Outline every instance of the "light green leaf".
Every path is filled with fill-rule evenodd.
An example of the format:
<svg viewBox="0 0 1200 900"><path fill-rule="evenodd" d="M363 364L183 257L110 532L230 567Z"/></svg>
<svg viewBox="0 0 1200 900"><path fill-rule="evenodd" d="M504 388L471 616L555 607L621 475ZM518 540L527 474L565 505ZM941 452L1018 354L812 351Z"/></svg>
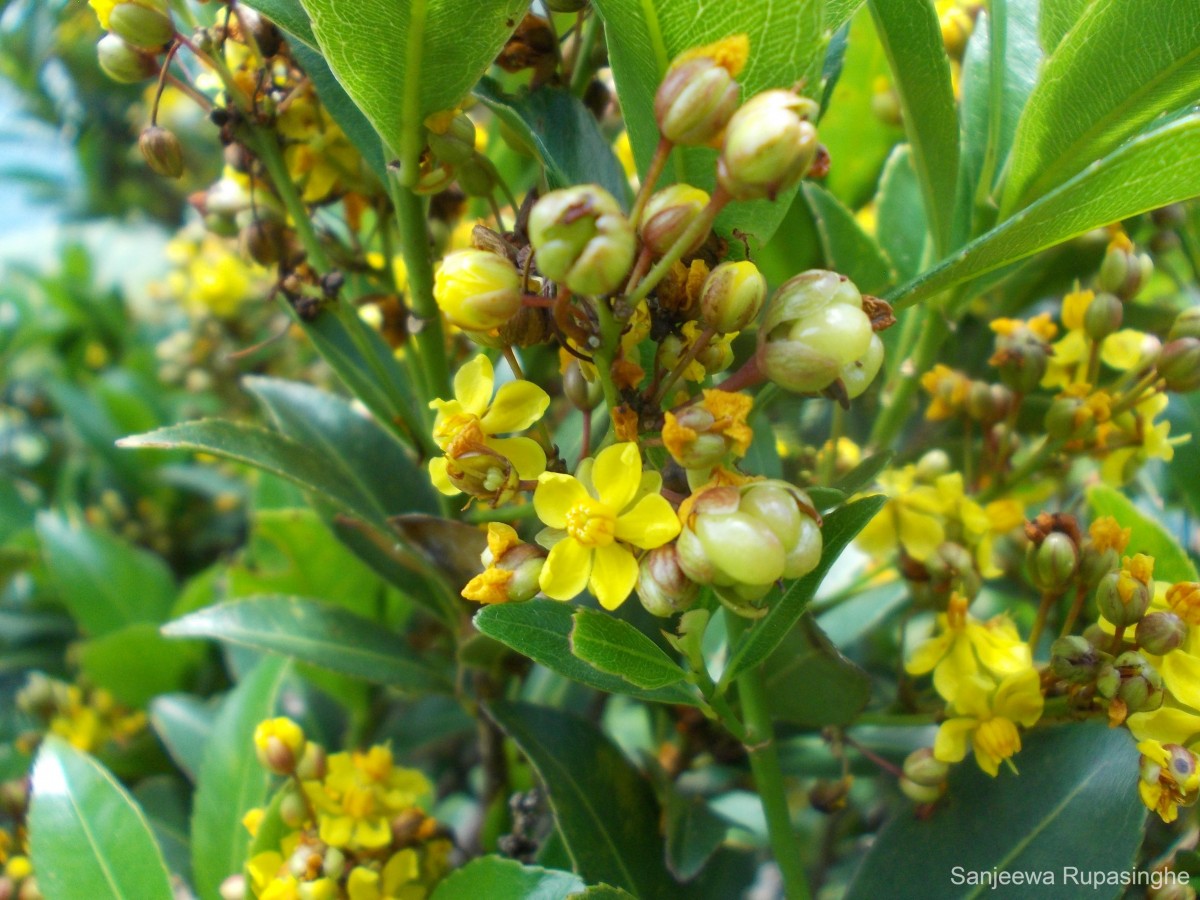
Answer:
<svg viewBox="0 0 1200 900"><path fill-rule="evenodd" d="M580 659L603 672L618 676L640 688L651 690L668 687L683 680L686 673L658 645L632 625L607 613L580 607L574 614L574 623L569 639L572 652Z"/></svg>
<svg viewBox="0 0 1200 900"><path fill-rule="evenodd" d="M864 293L881 293L897 279L892 267L875 240L865 232L855 219L853 213L844 206L831 194L815 184L804 183L803 195L811 210L824 256L824 267L845 275Z"/></svg>
<svg viewBox="0 0 1200 900"><path fill-rule="evenodd" d="M163 633L172 637L206 637L266 652L286 655L299 661L375 683L392 685L415 691L447 691L453 686L442 672L418 656L400 635L390 632L377 623L321 601L282 596L264 596L225 603L190 614L163 627Z"/></svg>
<svg viewBox="0 0 1200 900"><path fill-rule="evenodd" d="M869 4L899 92L904 122L935 248L940 253L945 253L951 245L953 221L956 201L959 136L958 121L949 63L945 51L938 17L934 4L928 0L870 0Z"/></svg>
<svg viewBox="0 0 1200 900"><path fill-rule="evenodd" d="M1093 229L1200 194L1200 114L1180 117L1136 138L971 243L951 257L889 294L897 308L905 308L954 286L1054 246Z"/></svg>
<svg viewBox="0 0 1200 900"><path fill-rule="evenodd" d="M1176 0L1167 4L1155 0L1095 0L1047 60L1025 108L1017 130L1001 206L1002 219L1042 197L1138 133L1161 114L1183 106L1200 92L1200 0Z"/></svg>
<svg viewBox="0 0 1200 900"><path fill-rule="evenodd" d="M43 741L32 774L32 799L29 817L33 864L41 894L51 900L86 898L93 900L171 900L173 896L166 866L143 812L114 776L96 761L53 734Z"/></svg>
<svg viewBox="0 0 1200 900"><path fill-rule="evenodd" d="M240 872L247 853L250 837L241 820L247 811L265 804L272 776L258 761L253 744L254 731L259 722L274 716L289 667L283 659L264 659L226 697L206 743L197 783L192 818L192 858L195 886L202 900L219 900L219 886L230 874Z"/></svg>
<svg viewBox="0 0 1200 900"><path fill-rule="evenodd" d="M820 562L812 572L791 584L782 596L772 601L769 612L748 630L740 644L733 649L730 661L721 677L721 685L728 685L743 672L765 661L778 647L797 624L828 571L845 548L886 502L886 495L872 495L838 508L825 517L822 531L824 546Z"/></svg>
<svg viewBox="0 0 1200 900"><path fill-rule="evenodd" d="M851 19L860 8L865 4L866 0L826 0L824 22L824 27L832 32L836 30Z"/></svg>
<svg viewBox="0 0 1200 900"><path fill-rule="evenodd" d="M1033 732L1023 738L1024 747L1015 759L1020 776L1004 771L996 778L988 777L970 759L952 769L947 797L929 817L915 817L908 801L895 811L893 820L876 839L845 894L848 900L925 900L933 894L943 899L988 897L988 885L952 885L949 875L956 865L966 872L1037 872L1055 875L1055 886L1001 889L1010 896L1052 896L1057 900L1095 898L1099 892L1090 884L1072 884L1063 876L1064 866L1080 871L1127 872L1133 870L1146 813L1136 791L1137 752L1128 733L1094 721L1069 723Z"/></svg>
<svg viewBox="0 0 1200 900"><path fill-rule="evenodd" d="M518 746L544 783L556 822L576 872L586 881L623 887L641 900L665 900L679 896L679 890L665 869L663 841L659 833L659 809L649 782L633 768L613 742L588 722L559 711L523 703L500 702L489 705L488 713Z"/></svg>
<svg viewBox="0 0 1200 900"><path fill-rule="evenodd" d="M1087 490L1088 503L1096 517L1113 516L1122 527L1131 529L1132 533L1125 553L1130 556L1140 552L1155 558L1154 577L1158 580L1170 582L1199 581L1197 570L1188 555L1173 535L1157 522L1143 514L1133 502L1120 491L1105 485L1094 485Z"/></svg>
<svg viewBox="0 0 1200 900"><path fill-rule="evenodd" d="M614 77L639 171L645 173L660 138L653 112L654 95L671 60L685 50L740 33L749 35L750 57L739 79L744 100L765 89L805 82L818 100L825 39L822 33L823 0L790 0L786 3L734 3L723 0L596 0L596 8L604 19ZM778 227L795 192L789 192L774 202L733 203L718 219L718 228L726 234L738 229L765 243ZM709 190L714 186L716 151L704 149L675 150L663 182L684 182Z"/></svg>
<svg viewBox="0 0 1200 900"><path fill-rule="evenodd" d="M83 643L79 650L79 667L91 682L110 691L121 703L133 707L142 707L157 695L185 689L202 659L204 649L198 644L166 641L159 633L157 623L141 622L131 624Z"/></svg>
<svg viewBox="0 0 1200 900"><path fill-rule="evenodd" d="M627 694L641 699L680 705L698 706L698 698L689 688L678 684L654 690L642 690L620 677L598 670L571 653L570 636L574 623L573 606L553 600L533 600L525 603L503 604L486 606L475 615L474 624L480 631L551 670L590 687L610 693Z"/></svg>
<svg viewBox="0 0 1200 900"><path fill-rule="evenodd" d="M895 268L897 277L907 280L915 276L920 270L925 251L927 231L920 188L912 162L911 151L907 143L896 147L884 168L876 200L877 231L879 244Z"/></svg>
<svg viewBox="0 0 1200 900"><path fill-rule="evenodd" d="M807 613L764 664L765 686L774 718L810 727L850 724L865 707L870 698L870 678L863 669L844 657Z"/></svg>
<svg viewBox="0 0 1200 900"><path fill-rule="evenodd" d="M70 521L62 514L46 511L38 514L36 527L47 567L58 588L61 600L85 631L95 638L137 622L161 623L166 617L174 601L176 587L170 571L160 558L124 542L106 532Z"/></svg>
<svg viewBox="0 0 1200 900"><path fill-rule="evenodd" d="M492 900L565 900L568 896L584 889L584 883L575 873L524 865L515 860L496 856L483 856L456 870L439 883L430 900L479 900L482 896Z"/></svg>
<svg viewBox="0 0 1200 900"><path fill-rule="evenodd" d="M607 885L595 885L587 888L582 892L571 894L566 900L638 900L633 895L621 889Z"/></svg>
<svg viewBox="0 0 1200 900"><path fill-rule="evenodd" d="M208 736L212 730L217 711L212 703L190 694L164 694L154 698L149 707L149 715L151 725L175 763L193 782L197 780Z"/></svg>
<svg viewBox="0 0 1200 900"><path fill-rule="evenodd" d="M430 114L458 107L502 47L526 11L527 0L494 0L482 4L474 0L358 0L349 6L340 0L302 0L315 36L332 71L392 150L399 155L401 183L411 186L418 180L417 161L423 145L423 122Z"/></svg>
<svg viewBox="0 0 1200 900"><path fill-rule="evenodd" d="M1052 54L1066 34L1082 17L1093 0L1040 0L1038 31L1040 43L1046 54Z"/></svg>

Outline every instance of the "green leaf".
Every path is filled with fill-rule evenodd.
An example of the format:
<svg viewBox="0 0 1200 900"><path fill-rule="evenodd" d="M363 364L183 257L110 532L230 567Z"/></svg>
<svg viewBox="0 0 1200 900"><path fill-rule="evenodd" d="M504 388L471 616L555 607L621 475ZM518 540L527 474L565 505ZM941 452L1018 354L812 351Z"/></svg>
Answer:
<svg viewBox="0 0 1200 900"><path fill-rule="evenodd" d="M133 707L143 707L157 695L184 689L201 661L204 649L198 644L167 641L160 635L156 624L141 621L84 642L79 651L79 667L91 682L110 691L123 704Z"/></svg>
<svg viewBox="0 0 1200 900"><path fill-rule="evenodd" d="M576 872L587 882L609 884L629 891L641 900L655 900L678 897L678 888L667 873L663 859L663 842L659 832L659 809L649 782L634 769L611 740L588 722L559 711L522 703L499 702L490 705L487 712L524 753L546 788L556 822Z"/></svg>
<svg viewBox="0 0 1200 900"><path fill-rule="evenodd" d="M873 484L877 475L885 469L895 455L892 451L885 450L873 454L862 460L857 466L834 483L834 488L848 495L861 491Z"/></svg>
<svg viewBox="0 0 1200 900"><path fill-rule="evenodd" d="M457 108L493 60L526 11L527 0L493 0L482 5L475 0L356 0L351 9L338 0L301 0L322 52L335 75L384 140L401 159L400 182L410 186L416 183L424 120L433 113Z"/></svg>
<svg viewBox="0 0 1200 900"><path fill-rule="evenodd" d="M289 656L299 661L375 683L391 685L414 691L447 691L453 686L438 668L421 659L400 635L390 632L378 623L320 601L283 596L264 596L220 604L191 614L164 626L163 633L173 637L206 637L249 648Z"/></svg>
<svg viewBox="0 0 1200 900"><path fill-rule="evenodd" d="M863 669L844 657L807 613L764 664L764 678L773 716L778 719L810 727L850 724L866 706L870 698L870 678Z"/></svg>
<svg viewBox="0 0 1200 900"><path fill-rule="evenodd" d="M47 567L58 588L60 599L85 631L95 638L137 622L159 623L166 618L174 601L176 587L170 570L160 558L126 543L103 531L70 521L61 514L47 511L38 514L36 526Z"/></svg>
<svg viewBox="0 0 1200 900"><path fill-rule="evenodd" d="M956 204L959 128L949 63L944 47L938 16L934 4L925 0L870 0L869 6L890 65L900 98L905 128L912 150L914 166L924 199L924 207L936 251L944 254L951 245L953 221Z"/></svg>
<svg viewBox="0 0 1200 900"><path fill-rule="evenodd" d="M845 275L864 293L881 293L897 279L895 273L877 242L861 228L851 211L844 206L831 194L815 184L805 183L802 188L804 198L812 212L824 258L824 267Z"/></svg>
<svg viewBox="0 0 1200 900"><path fill-rule="evenodd" d="M226 697L206 744L198 778L192 818L192 857L195 885L201 900L218 900L220 884L228 875L241 871L249 843L249 835L240 821L248 810L264 805L272 777L258 761L253 744L254 730L260 722L275 715L279 699L289 668L284 660L265 658Z"/></svg>
<svg viewBox="0 0 1200 900"><path fill-rule="evenodd" d="M721 685L729 684L741 673L765 661L785 639L799 620L829 570L845 548L886 502L887 496L873 495L838 508L825 517L822 531L824 546L820 562L812 572L792 583L782 596L772 601L769 612L746 632L742 641L733 651L732 657L721 677Z"/></svg>
<svg viewBox="0 0 1200 900"><path fill-rule="evenodd" d="M1041 45L1046 54L1052 54L1066 34L1082 17L1094 0L1041 0L1039 7L1038 32Z"/></svg>
<svg viewBox="0 0 1200 900"><path fill-rule="evenodd" d="M164 694L154 698L149 707L149 715L151 725L175 763L193 782L197 780L208 736L212 730L217 711L210 702L189 694Z"/></svg>
<svg viewBox="0 0 1200 900"><path fill-rule="evenodd" d="M584 889L584 883L575 873L524 865L515 860L494 856L486 856L474 860L453 872L438 884L430 900L477 900L483 896L491 900L563 900L570 895Z"/></svg>
<svg viewBox="0 0 1200 900"><path fill-rule="evenodd" d="M139 780L134 790L134 797L143 810L156 842L160 849L169 873L190 884L191 876L190 843L188 837L188 805L190 801L190 792L187 785L172 775L154 775Z"/></svg>
<svg viewBox="0 0 1200 900"><path fill-rule="evenodd" d="M1200 194L1200 115L1190 115L1172 120L1136 138L971 243L941 263L889 294L897 308L908 307L965 281L987 273L1061 243L1093 229Z"/></svg>
<svg viewBox="0 0 1200 900"><path fill-rule="evenodd" d="M910 900L924 900L934 894L941 899L989 897L989 885L951 885L950 873L956 865L966 872L1045 872L1056 876L1055 886L1002 890L1007 896L1052 896L1057 900L1097 897L1097 891L1091 884L1071 884L1064 876L1064 866L1082 871L1131 872L1147 815L1136 791L1137 752L1129 735L1095 721L1060 725L1030 733L1015 760L1021 775L1004 772L992 779L969 760L952 768L947 798L927 817L916 817L907 803L897 810L892 821L876 839L846 893L847 900Z"/></svg>
<svg viewBox="0 0 1200 900"><path fill-rule="evenodd" d="M166 866L143 812L114 776L96 761L53 734L43 741L32 774L32 798L29 818L32 860L41 893L52 900L59 898L120 898L124 900L172 900L173 895Z"/></svg>
<svg viewBox="0 0 1200 900"><path fill-rule="evenodd" d="M682 682L686 673L654 642L631 624L606 613L580 607L574 614L574 623L569 639L571 649L575 656L599 670L622 678L637 687L649 690L663 688Z"/></svg>
<svg viewBox="0 0 1200 900"><path fill-rule="evenodd" d="M1132 532L1125 552L1129 555L1142 553L1155 557L1154 575L1157 580L1175 582L1200 580L1195 565L1173 535L1157 522L1144 515L1131 500L1118 490L1105 485L1095 485L1087 489L1088 501L1095 517L1112 515L1123 528L1130 528Z"/></svg>
<svg viewBox="0 0 1200 900"><path fill-rule="evenodd" d="M1192 0L1164 3L1153 0L1096 0L1046 61L1022 115L1015 139L1001 207L1002 218L1038 199L1117 148L1164 112L1175 110L1195 98L1200 89L1200 4Z"/></svg>
<svg viewBox="0 0 1200 900"><path fill-rule="evenodd" d="M824 27L833 32L852 19L856 12L865 4L866 0L826 0L824 22Z"/></svg>
<svg viewBox="0 0 1200 900"><path fill-rule="evenodd" d="M920 188L912 162L911 150L907 144L897 146L885 165L876 199L877 233L880 246L890 260L899 278L909 280L920 271L925 252L927 225L924 214Z"/></svg>
<svg viewBox="0 0 1200 900"><path fill-rule="evenodd" d="M598 183L627 207L629 197L629 184L622 167L591 113L578 98L564 89L545 86L521 95L506 95L495 80L485 76L473 93L503 122L525 140L536 152L545 169L548 183L552 189L587 183Z"/></svg>
<svg viewBox="0 0 1200 900"><path fill-rule="evenodd" d="M582 892L571 894L566 900L638 900L633 895L621 889L607 885L595 885L587 888Z"/></svg>
<svg viewBox="0 0 1200 900"><path fill-rule="evenodd" d="M525 603L486 606L475 615L474 622L479 631L493 638L550 670L587 686L609 693L626 694L642 699L678 705L698 705L698 698L691 690L679 684L651 691L637 688L624 679L599 670L575 656L571 651L570 636L574 622L572 605L551 600L533 600Z"/></svg>
<svg viewBox="0 0 1200 900"><path fill-rule="evenodd" d="M666 805L666 823L667 865L674 876L681 881L690 881L698 874L724 841L728 830L728 824L713 812L702 796L686 796L677 790L672 789L667 792Z"/></svg>
<svg viewBox="0 0 1200 900"><path fill-rule="evenodd" d="M314 51L319 48L307 15L299 0L244 0L247 6L257 11L273 22L280 28Z"/></svg>
<svg viewBox="0 0 1200 900"><path fill-rule="evenodd" d="M596 8L604 19L613 73L639 171L645 173L660 138L653 111L654 96L671 60L683 51L743 32L749 36L750 56L745 69L738 78L744 99L768 88L790 87L804 80L818 100L825 39L822 32L823 0L793 0L787 3L714 3L707 0L668 2L649 0L596 0ZM734 203L718 219L718 228L726 234L737 228L764 243L774 234L795 192L780 195L776 202ZM714 183L716 152L705 148L675 149L664 180L691 184L711 191Z"/></svg>
<svg viewBox="0 0 1200 900"><path fill-rule="evenodd" d="M1193 392L1185 395L1171 395L1167 413L1174 433L1194 435L1191 440L1175 448L1175 457L1167 467L1172 480L1194 515L1200 515L1200 479L1195 478L1195 473L1200 472L1200 394Z"/></svg>

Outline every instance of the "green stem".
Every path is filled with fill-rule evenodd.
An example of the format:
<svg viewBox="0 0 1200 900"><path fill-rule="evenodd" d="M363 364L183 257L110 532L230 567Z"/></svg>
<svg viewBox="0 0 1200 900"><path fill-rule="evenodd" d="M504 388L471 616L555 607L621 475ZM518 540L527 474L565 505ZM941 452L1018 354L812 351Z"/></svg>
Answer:
<svg viewBox="0 0 1200 900"><path fill-rule="evenodd" d="M764 682L757 666L739 675L736 683L746 731L744 742L748 752L756 789L762 802L772 850L783 879L786 897L790 900L808 900L810 893L806 875L801 861L800 848L793 831ZM725 609L725 620L730 646L735 645L745 631L746 621L735 613Z"/></svg>
<svg viewBox="0 0 1200 900"><path fill-rule="evenodd" d="M943 343L951 332L941 309L931 305L920 312L923 318L910 366L902 366L899 371L899 380L890 400L874 423L869 441L870 446L879 449L887 448L892 444L909 415L921 375L931 367Z"/></svg>
<svg viewBox="0 0 1200 900"><path fill-rule="evenodd" d="M579 43L574 56L569 88L572 93L577 96L582 96L591 80L593 70L590 62L596 42L602 28L602 23L598 14L593 9L589 15L582 33L579 38Z"/></svg>
<svg viewBox="0 0 1200 900"><path fill-rule="evenodd" d="M640 186L633 210L630 215L630 223L633 228L637 229L649 198L653 192L655 185L660 177L670 155L673 145L665 137L660 139L648 169L644 180Z"/></svg>
<svg viewBox="0 0 1200 900"><path fill-rule="evenodd" d="M595 302L601 333L601 345L594 353L594 359L609 414L610 425L608 433L609 437L615 433L615 418L613 414L622 401L612 375L612 368L620 338L621 327L605 299L601 298Z"/></svg>

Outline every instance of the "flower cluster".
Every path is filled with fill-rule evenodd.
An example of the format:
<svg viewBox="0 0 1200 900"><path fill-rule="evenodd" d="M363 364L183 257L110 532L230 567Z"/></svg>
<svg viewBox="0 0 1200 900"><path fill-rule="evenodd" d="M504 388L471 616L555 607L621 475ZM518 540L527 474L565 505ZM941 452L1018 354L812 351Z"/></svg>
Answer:
<svg viewBox="0 0 1200 900"><path fill-rule="evenodd" d="M107 690L59 681L34 672L16 696L16 708L39 723L38 731L22 735L21 744L30 752L43 734L55 734L82 751L95 752L109 744L124 745L146 730L147 716L143 711L132 711L119 704Z"/></svg>

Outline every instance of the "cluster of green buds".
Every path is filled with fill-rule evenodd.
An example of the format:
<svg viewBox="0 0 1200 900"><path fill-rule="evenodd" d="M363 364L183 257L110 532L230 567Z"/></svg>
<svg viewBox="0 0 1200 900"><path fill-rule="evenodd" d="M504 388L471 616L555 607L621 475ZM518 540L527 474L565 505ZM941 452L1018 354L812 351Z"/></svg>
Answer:
<svg viewBox="0 0 1200 900"><path fill-rule="evenodd" d="M539 271L574 293L587 296L601 296L617 290L623 283L631 268L636 247L636 233L613 196L597 185L585 185L548 192L536 202L529 217L529 238L537 253Z"/></svg>
<svg viewBox="0 0 1200 900"><path fill-rule="evenodd" d="M99 63L107 75L120 83L135 83L152 77L159 72L159 57L176 34L167 0L89 0L106 32L97 45Z"/></svg>
<svg viewBox="0 0 1200 900"><path fill-rule="evenodd" d="M922 804L933 804L945 794L950 765L936 758L931 748L923 747L912 752L905 758L899 783L900 790L914 802Z"/></svg>
<svg viewBox="0 0 1200 900"><path fill-rule="evenodd" d="M463 111L455 109L436 113L426 118L424 124L428 148L419 161L420 169L419 178L414 188L418 193L433 194L444 190L456 181L466 195L491 201L501 179L492 161L477 149L477 131L474 123Z"/></svg>
<svg viewBox="0 0 1200 900"><path fill-rule="evenodd" d="M1154 268L1152 258L1147 254L1137 252L1129 238L1123 233L1119 233L1109 244L1096 279L1096 286L1099 291L1113 294L1125 301L1133 299L1153 275Z"/></svg>

